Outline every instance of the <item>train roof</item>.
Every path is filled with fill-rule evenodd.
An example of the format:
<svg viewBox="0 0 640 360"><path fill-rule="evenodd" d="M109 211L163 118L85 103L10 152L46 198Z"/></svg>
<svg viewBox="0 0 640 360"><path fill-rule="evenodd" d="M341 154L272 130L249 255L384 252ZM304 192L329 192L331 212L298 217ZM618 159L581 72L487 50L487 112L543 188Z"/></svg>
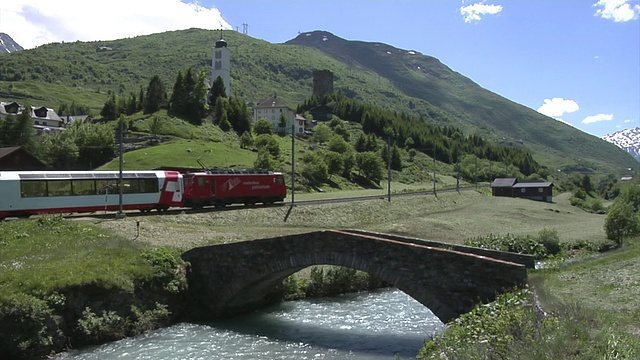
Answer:
<svg viewBox="0 0 640 360"><path fill-rule="evenodd" d="M118 179L120 175L120 171L0 171L0 179L5 180L13 179L28 180L55 180L78 179ZM127 179L138 178L157 178L160 176L164 175L165 171L122 171L122 177Z"/></svg>

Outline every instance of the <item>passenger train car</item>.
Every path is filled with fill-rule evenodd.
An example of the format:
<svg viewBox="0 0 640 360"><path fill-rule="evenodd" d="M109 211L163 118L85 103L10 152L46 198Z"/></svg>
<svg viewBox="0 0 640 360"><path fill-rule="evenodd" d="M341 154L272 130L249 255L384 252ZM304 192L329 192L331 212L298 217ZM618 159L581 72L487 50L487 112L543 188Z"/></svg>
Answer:
<svg viewBox="0 0 640 360"><path fill-rule="evenodd" d="M119 172L115 171L1 171L0 175L0 219L12 216L26 216L50 213L75 213L119 210L120 203ZM147 211L154 209L163 210L183 204L183 175L176 171L123 171L122 176L123 209Z"/></svg>

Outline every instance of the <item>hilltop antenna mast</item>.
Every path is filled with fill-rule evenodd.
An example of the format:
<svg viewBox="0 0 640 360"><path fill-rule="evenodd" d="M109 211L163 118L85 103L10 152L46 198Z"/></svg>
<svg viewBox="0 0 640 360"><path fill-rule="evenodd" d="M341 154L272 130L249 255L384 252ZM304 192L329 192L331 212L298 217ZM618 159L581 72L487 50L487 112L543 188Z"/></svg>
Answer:
<svg viewBox="0 0 640 360"><path fill-rule="evenodd" d="M243 23L242 25L243 31L241 32L245 35L248 35L248 30L249 24L245 23Z"/></svg>

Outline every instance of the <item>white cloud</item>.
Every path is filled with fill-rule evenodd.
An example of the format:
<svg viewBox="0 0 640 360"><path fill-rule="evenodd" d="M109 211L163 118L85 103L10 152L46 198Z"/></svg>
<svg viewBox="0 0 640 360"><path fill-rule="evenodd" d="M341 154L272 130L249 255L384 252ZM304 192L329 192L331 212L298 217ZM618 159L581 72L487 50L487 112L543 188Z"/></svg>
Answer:
<svg viewBox="0 0 640 360"><path fill-rule="evenodd" d="M588 124L595 123L603 121L609 121L613 120L613 114L599 114L597 115L589 116L585 118L581 121L583 124Z"/></svg>
<svg viewBox="0 0 640 360"><path fill-rule="evenodd" d="M631 119L626 119L628 120L624 120L624 123L630 123L634 121Z"/></svg>
<svg viewBox="0 0 640 360"><path fill-rule="evenodd" d="M483 2L476 3L471 5L463 6L459 9L463 17L465 22L467 23L475 21L480 21L484 15L493 15L497 14L501 12L503 8L499 5L487 5Z"/></svg>
<svg viewBox="0 0 640 360"><path fill-rule="evenodd" d="M574 127L573 124L572 124L568 122L563 119L559 118L553 118L556 120L567 125Z"/></svg>
<svg viewBox="0 0 640 360"><path fill-rule="evenodd" d="M598 0L593 6L598 8L594 14L608 20L612 20L616 22L625 22L638 19L640 15L640 5L631 5L629 0Z"/></svg>
<svg viewBox="0 0 640 360"><path fill-rule="evenodd" d="M579 110L579 105L573 100L569 100L561 98L554 98L552 99L545 99L543 105L538 108L538 112L547 116L556 118L565 114L566 113L571 113Z"/></svg>
<svg viewBox="0 0 640 360"><path fill-rule="evenodd" d="M15 0L2 3L2 31L10 35L19 44L26 49L53 42L61 42L109 40L168 31L192 28L213 29L231 29L230 25L223 19L219 11L213 7L209 9L202 6L195 0L184 2L177 0L120 0L98 1L74 0Z"/></svg>

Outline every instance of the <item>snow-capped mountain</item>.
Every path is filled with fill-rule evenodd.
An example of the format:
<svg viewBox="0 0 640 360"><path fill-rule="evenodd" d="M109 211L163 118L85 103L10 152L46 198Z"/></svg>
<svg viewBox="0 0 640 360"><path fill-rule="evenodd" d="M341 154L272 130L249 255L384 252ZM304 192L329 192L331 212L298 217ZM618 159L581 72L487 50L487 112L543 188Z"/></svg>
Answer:
<svg viewBox="0 0 640 360"><path fill-rule="evenodd" d="M9 52L9 53L23 50L23 48L12 39L8 34L4 33L0 33L0 53Z"/></svg>
<svg viewBox="0 0 640 360"><path fill-rule="evenodd" d="M636 160L640 161L640 127L635 127L637 128L627 129L608 134L602 137L605 140L612 143L625 150L634 156Z"/></svg>

